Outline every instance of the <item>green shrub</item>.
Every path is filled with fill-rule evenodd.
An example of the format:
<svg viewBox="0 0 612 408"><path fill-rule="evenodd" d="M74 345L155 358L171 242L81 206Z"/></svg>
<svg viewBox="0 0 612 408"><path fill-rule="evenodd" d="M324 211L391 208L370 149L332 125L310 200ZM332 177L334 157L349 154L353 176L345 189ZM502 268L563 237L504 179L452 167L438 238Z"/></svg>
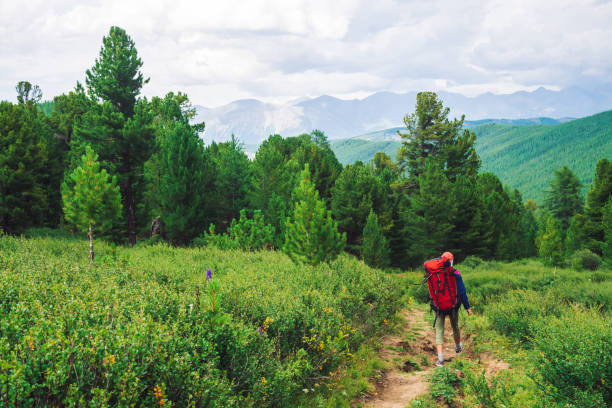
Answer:
<svg viewBox="0 0 612 408"><path fill-rule="evenodd" d="M548 397L552 405L558 406L596 408L597 407L612 406L612 339L612 326L607 316L603 316L595 309L585 310L575 307L561 316L541 320L534 327L534 347L533 362L537 370L537 382Z"/></svg>
<svg viewBox="0 0 612 408"><path fill-rule="evenodd" d="M429 303L430 299L428 287L427 283L422 283L422 278L418 283L414 283L409 289L409 294L417 301L421 303Z"/></svg>
<svg viewBox="0 0 612 408"><path fill-rule="evenodd" d="M484 260L476 256L467 256L458 266L471 268L473 269L481 265L485 262Z"/></svg>
<svg viewBox="0 0 612 408"><path fill-rule="evenodd" d="M476 374L469 370L464 371L466 384L480 405L480 406L490 408L503 408L511 406L510 401L511 392L503 381L499 376L493 376L488 382L484 370L478 374Z"/></svg>
<svg viewBox="0 0 612 408"><path fill-rule="evenodd" d="M612 310L612 281L608 276L607 280L599 281L594 280L577 282L564 282L556 286L552 289L560 299L564 299L565 301L583 305L589 307L595 307L599 308L603 311L608 311Z"/></svg>
<svg viewBox="0 0 612 408"><path fill-rule="evenodd" d="M596 254L587 249L575 251L571 258L571 264L574 269L579 270L584 270L582 269L591 270L597 270L600 266L602 262L601 258Z"/></svg>
<svg viewBox="0 0 612 408"><path fill-rule="evenodd" d="M98 262L92 266L82 254L83 240L48 238L29 239L0 236L0 406L107 406L158 406L160 397L173 406L290 407L302 390L332 376L370 336L386 327L384 321L391 318L401 305L400 300L407 287L404 278L371 269L353 257L343 255L333 262L316 267L295 265L285 254L272 251L245 252L236 250L223 251L213 246L202 248L173 248L166 244L129 248L98 242ZM205 279L209 267L212 271L212 281Z"/></svg>
<svg viewBox="0 0 612 408"><path fill-rule="evenodd" d="M430 387L431 394L435 398L442 398L447 404L451 404L453 399L456 397L457 393L456 387L460 386L460 380L455 373L445 366L445 367L436 368L432 376Z"/></svg>
<svg viewBox="0 0 612 408"><path fill-rule="evenodd" d="M546 318L550 316L559 316L566 307L558 296L550 292L538 292L531 290L516 290L507 293L501 297L499 301L489 306L487 311L492 327L501 333L509 336L519 341L524 345L528 345L531 337L537 320L541 318Z"/></svg>

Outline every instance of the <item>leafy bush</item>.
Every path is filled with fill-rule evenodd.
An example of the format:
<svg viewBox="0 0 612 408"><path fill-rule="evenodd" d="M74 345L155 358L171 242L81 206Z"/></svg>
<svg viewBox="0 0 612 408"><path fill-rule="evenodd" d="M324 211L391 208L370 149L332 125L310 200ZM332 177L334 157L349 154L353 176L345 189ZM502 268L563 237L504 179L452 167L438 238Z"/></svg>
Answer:
<svg viewBox="0 0 612 408"><path fill-rule="evenodd" d="M490 408L503 408L511 406L510 401L510 395L512 394L506 385L499 376L493 376L488 382L484 370L478 374L474 373L469 370L464 371L466 383L476 398L480 406Z"/></svg>
<svg viewBox="0 0 612 408"><path fill-rule="evenodd" d="M607 316L603 316L595 309L586 310L576 307L559 317L542 319L534 327L534 347L537 352L533 354L533 362L538 371L537 380L553 406L594 407L612 406L612 336L612 327Z"/></svg>
<svg viewBox="0 0 612 408"><path fill-rule="evenodd" d="M564 299L565 301L583 305L589 307L595 307L599 308L603 311L608 311L612 310L612 280L608 275L607 279L599 282L592 279L586 281L576 282L564 282L556 286L552 289L560 299Z"/></svg>
<svg viewBox="0 0 612 408"><path fill-rule="evenodd" d="M519 341L525 345L529 345L529 340L533 334L534 326L539 318L553 316L559 316L567 306L563 305L558 296L550 292L538 292L531 290L516 290L507 293L501 297L499 301L491 305L487 308L487 313L491 322L492 327L501 333L509 336Z"/></svg>
<svg viewBox="0 0 612 408"><path fill-rule="evenodd" d="M453 399L457 396L457 391L455 387L460 385L460 381L455 372L451 371L448 367L435 368L431 381L430 388L431 393L434 398L442 398L447 404L451 404Z"/></svg>
<svg viewBox="0 0 612 408"><path fill-rule="evenodd" d="M587 269L588 270L597 270L600 266L602 261L600 257L596 254L587 249L575 251L571 258L571 264L574 269L579 270Z"/></svg>
<svg viewBox="0 0 612 408"><path fill-rule="evenodd" d="M0 240L0 390L0 406L159 406L161 400L171 406L230 407L290 407L303 388L313 388L325 378L333 377L369 337L386 327L384 322L398 310L405 285L402 278L371 269L356 259L345 255L328 265L298 266L283 254L272 251L246 252L220 250L214 247L179 249L163 244L137 248L112 247L98 241L99 262L91 266L82 253L83 240L52 238L25 239L2 236ZM212 269L212 280L207 280L206 268Z"/></svg>
<svg viewBox="0 0 612 408"><path fill-rule="evenodd" d="M467 256L460 264L462 267L465 266L472 269L477 267L481 265L485 262L484 260L476 256Z"/></svg>

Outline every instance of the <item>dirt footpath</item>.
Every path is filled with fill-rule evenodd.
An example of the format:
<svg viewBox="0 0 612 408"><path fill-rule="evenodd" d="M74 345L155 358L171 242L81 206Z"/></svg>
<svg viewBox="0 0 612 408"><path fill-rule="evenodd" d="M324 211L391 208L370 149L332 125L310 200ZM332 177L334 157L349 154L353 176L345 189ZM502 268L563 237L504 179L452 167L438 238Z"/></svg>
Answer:
<svg viewBox="0 0 612 408"><path fill-rule="evenodd" d="M380 356L387 364L388 368L384 371L383 375L375 384L376 390L372 395L366 396L355 402L355 406L362 406L368 408L404 408L410 405L410 401L421 395L429 393L429 379L435 367L437 356L435 349L435 330L432 326L433 315L417 307L411 307L401 312L401 317L403 321L402 328L399 333L390 335L383 339ZM493 374L500 370L508 368L507 363L487 355L475 355L470 335L461 338L465 347L464 354L467 358L479 360L489 374ZM445 321L445 337L444 356L446 364L455 358L454 342L452 338L452 329L448 317Z"/></svg>

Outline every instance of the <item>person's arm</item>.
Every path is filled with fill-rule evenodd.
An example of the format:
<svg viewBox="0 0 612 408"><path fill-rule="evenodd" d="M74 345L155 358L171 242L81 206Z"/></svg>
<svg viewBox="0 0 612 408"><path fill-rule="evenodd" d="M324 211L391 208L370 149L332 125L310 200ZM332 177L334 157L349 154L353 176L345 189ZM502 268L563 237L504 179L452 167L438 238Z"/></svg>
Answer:
<svg viewBox="0 0 612 408"><path fill-rule="evenodd" d="M455 277L457 285L457 290L461 299L462 303L468 314L471 314L471 309L463 281L459 271L455 270Z"/></svg>

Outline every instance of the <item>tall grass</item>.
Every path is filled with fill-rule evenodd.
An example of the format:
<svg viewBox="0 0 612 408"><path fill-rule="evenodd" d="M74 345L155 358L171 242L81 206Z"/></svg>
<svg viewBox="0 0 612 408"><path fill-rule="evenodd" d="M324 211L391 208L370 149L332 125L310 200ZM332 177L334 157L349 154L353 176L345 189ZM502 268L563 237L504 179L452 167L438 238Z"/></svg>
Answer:
<svg viewBox="0 0 612 408"><path fill-rule="evenodd" d="M612 315L612 271L604 269L594 271L545 267L538 260L523 260L511 263L491 262L468 258L464 264L456 265L463 277L471 304L477 312L487 317L486 330L493 330L509 339L506 343L515 344L515 349L526 353L529 377L522 380L535 384L534 389L539 394L527 396L527 400L540 401L542 407L594 407L612 406L612 363L610 359L612 347L612 326L610 322ZM489 387L484 379L473 377L468 382L472 391L476 393L482 406L502 406L502 395L493 403L492 396L496 389L503 390L512 389L502 383ZM415 285L408 290L414 297L422 301L428 301L427 287ZM417 283L423 274L414 272L409 275L410 282Z"/></svg>

